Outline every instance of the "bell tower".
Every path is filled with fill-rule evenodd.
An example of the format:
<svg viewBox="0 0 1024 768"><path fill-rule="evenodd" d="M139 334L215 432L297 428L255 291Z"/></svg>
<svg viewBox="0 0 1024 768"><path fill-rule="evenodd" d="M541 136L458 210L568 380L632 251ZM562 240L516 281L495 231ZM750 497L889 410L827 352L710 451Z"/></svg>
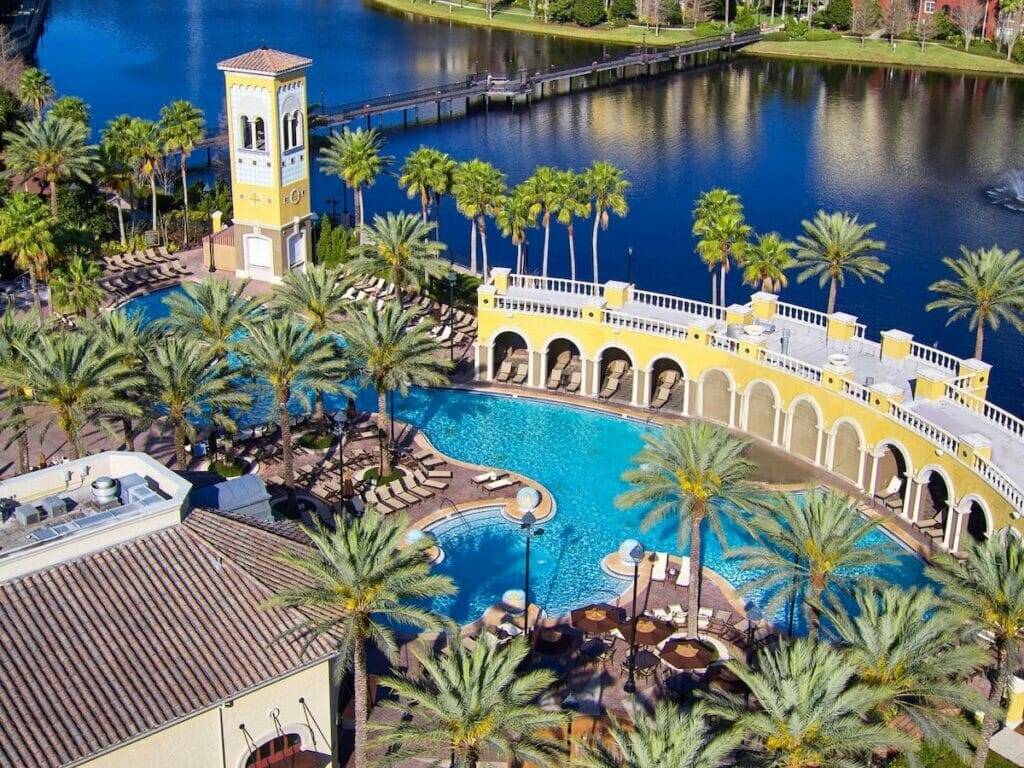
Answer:
<svg viewBox="0 0 1024 768"><path fill-rule="evenodd" d="M233 239L233 263L228 263L231 247L218 248L217 267L235 270L237 275L277 283L290 271L304 269L312 254L311 229L310 174L306 70L312 63L310 59L264 47L217 63L225 77L230 165L234 216L233 238L214 237L225 246Z"/></svg>

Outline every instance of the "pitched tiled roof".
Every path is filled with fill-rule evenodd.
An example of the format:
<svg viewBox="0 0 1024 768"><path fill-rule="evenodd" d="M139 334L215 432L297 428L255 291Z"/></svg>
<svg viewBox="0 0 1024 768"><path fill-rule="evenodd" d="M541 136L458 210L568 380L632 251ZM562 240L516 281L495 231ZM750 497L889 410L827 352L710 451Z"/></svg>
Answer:
<svg viewBox="0 0 1024 768"><path fill-rule="evenodd" d="M217 69L264 74L282 74L297 69L307 67L312 64L312 59L268 48L261 48L220 62Z"/></svg>
<svg viewBox="0 0 1024 768"><path fill-rule="evenodd" d="M239 534L254 549L262 547L268 553L301 545L254 527L238 532L240 522L205 513L200 526L185 524L1 585L0 589L0 764L31 768L62 765L124 741L329 654L329 644L320 641L302 658L299 643L279 640L280 633L302 617L292 611L259 609L275 588L253 576L259 569L225 556L226 547L206 541Z"/></svg>

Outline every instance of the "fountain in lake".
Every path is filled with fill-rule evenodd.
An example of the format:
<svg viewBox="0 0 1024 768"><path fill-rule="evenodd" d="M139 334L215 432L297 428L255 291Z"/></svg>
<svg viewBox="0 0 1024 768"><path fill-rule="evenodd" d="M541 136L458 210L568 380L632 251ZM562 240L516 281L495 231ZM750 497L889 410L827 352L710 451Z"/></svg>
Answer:
<svg viewBox="0 0 1024 768"><path fill-rule="evenodd" d="M987 196L993 204L1000 205L1011 210L1024 212L1024 169L1011 169L1004 173L999 183L994 187L986 191Z"/></svg>

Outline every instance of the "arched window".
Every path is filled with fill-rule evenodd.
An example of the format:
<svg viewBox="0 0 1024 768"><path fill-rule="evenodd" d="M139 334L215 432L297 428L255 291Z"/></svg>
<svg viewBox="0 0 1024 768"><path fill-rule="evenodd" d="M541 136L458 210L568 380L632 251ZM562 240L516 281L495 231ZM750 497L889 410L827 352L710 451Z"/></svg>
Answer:
<svg viewBox="0 0 1024 768"><path fill-rule="evenodd" d="M265 123L262 117L257 117L254 122L254 146L256 150L265 152L267 150L266 141L266 130Z"/></svg>
<svg viewBox="0 0 1024 768"><path fill-rule="evenodd" d="M246 115L242 115L240 121L240 134L242 142L242 147L246 149L253 149L253 137L252 124Z"/></svg>
<svg viewBox="0 0 1024 768"><path fill-rule="evenodd" d="M303 143L302 118L299 110L295 110L292 116L291 127L291 145L294 147L300 147Z"/></svg>
<svg viewBox="0 0 1024 768"><path fill-rule="evenodd" d="M282 116L282 124L281 128L282 132L282 143L284 151L288 151L292 146L290 124L290 116L286 114Z"/></svg>
<svg viewBox="0 0 1024 768"><path fill-rule="evenodd" d="M301 739L297 734L289 733L277 737L265 743L252 752L246 762L246 768L269 768L273 766L284 766L287 760L301 752Z"/></svg>

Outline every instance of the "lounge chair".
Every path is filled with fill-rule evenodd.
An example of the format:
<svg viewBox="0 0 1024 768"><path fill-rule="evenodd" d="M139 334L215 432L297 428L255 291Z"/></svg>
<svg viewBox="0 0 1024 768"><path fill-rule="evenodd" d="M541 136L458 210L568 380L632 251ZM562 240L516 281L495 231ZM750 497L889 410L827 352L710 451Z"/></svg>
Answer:
<svg viewBox="0 0 1024 768"><path fill-rule="evenodd" d="M688 557L682 557L678 576L677 577L676 582L677 586L690 587L690 561Z"/></svg>
<svg viewBox="0 0 1024 768"><path fill-rule="evenodd" d="M418 497L419 500L426 500L434 496L434 492L426 488L422 487L419 483L406 479L402 481L402 485L407 492L412 495Z"/></svg>
<svg viewBox="0 0 1024 768"><path fill-rule="evenodd" d="M513 360L510 358L502 362L497 373L495 374L494 378L496 381L505 382L509 379L512 373Z"/></svg>
<svg viewBox="0 0 1024 768"><path fill-rule="evenodd" d="M179 260L175 260L170 263L170 269L179 276L184 276L192 274L188 267L184 265L184 263Z"/></svg>
<svg viewBox="0 0 1024 768"><path fill-rule="evenodd" d="M471 478L472 482L478 485L481 485L488 482L493 482L506 476L506 473L500 473L493 471L490 471L481 473Z"/></svg>
<svg viewBox="0 0 1024 768"><path fill-rule="evenodd" d="M376 490L377 497L381 500L392 505L396 511L407 508L410 505L402 499L396 497L391 492L388 486L379 486Z"/></svg>
<svg viewBox="0 0 1024 768"><path fill-rule="evenodd" d="M428 470L427 477L431 479L440 479L451 480L453 477L453 473L448 470Z"/></svg>
<svg viewBox="0 0 1024 768"><path fill-rule="evenodd" d="M896 473L889 481L887 485L882 491L875 494L878 499L884 503L889 500L895 497L901 497L902 485L902 478Z"/></svg>
<svg viewBox="0 0 1024 768"><path fill-rule="evenodd" d="M571 393L579 391L582 379L581 371L577 370L570 375L570 379L566 386L566 391Z"/></svg>
<svg viewBox="0 0 1024 768"><path fill-rule="evenodd" d="M619 376L609 375L605 380L605 382L598 396L603 399L607 399L617 392L621 384L621 377Z"/></svg>
<svg viewBox="0 0 1024 768"><path fill-rule="evenodd" d="M410 493L401 483L399 480L394 480L385 487L394 499L395 498L410 506L419 503L422 499L414 494Z"/></svg>
<svg viewBox="0 0 1024 768"><path fill-rule="evenodd" d="M556 359L546 384L547 388L552 389L556 389L560 384L567 366L571 360L571 351L563 350Z"/></svg>
<svg viewBox="0 0 1024 768"><path fill-rule="evenodd" d="M516 384L521 384L525 382L528 375L529 367L527 363L519 363L515 375L511 378L511 383Z"/></svg>
<svg viewBox="0 0 1024 768"><path fill-rule="evenodd" d="M413 470L412 475L419 485L428 489L445 490L449 486L449 482L439 479L427 477L421 470Z"/></svg>
<svg viewBox="0 0 1024 768"><path fill-rule="evenodd" d="M671 394L671 387L662 386L658 391L651 403L652 408L660 409L667 403Z"/></svg>
<svg viewBox="0 0 1024 768"><path fill-rule="evenodd" d="M654 581L664 582L667 578L667 574L668 554L664 552L656 552L654 555L654 563L652 568L651 579Z"/></svg>
<svg viewBox="0 0 1024 768"><path fill-rule="evenodd" d="M507 478L503 478L498 480L484 484L484 488L490 493L517 485L521 482L517 479Z"/></svg>

